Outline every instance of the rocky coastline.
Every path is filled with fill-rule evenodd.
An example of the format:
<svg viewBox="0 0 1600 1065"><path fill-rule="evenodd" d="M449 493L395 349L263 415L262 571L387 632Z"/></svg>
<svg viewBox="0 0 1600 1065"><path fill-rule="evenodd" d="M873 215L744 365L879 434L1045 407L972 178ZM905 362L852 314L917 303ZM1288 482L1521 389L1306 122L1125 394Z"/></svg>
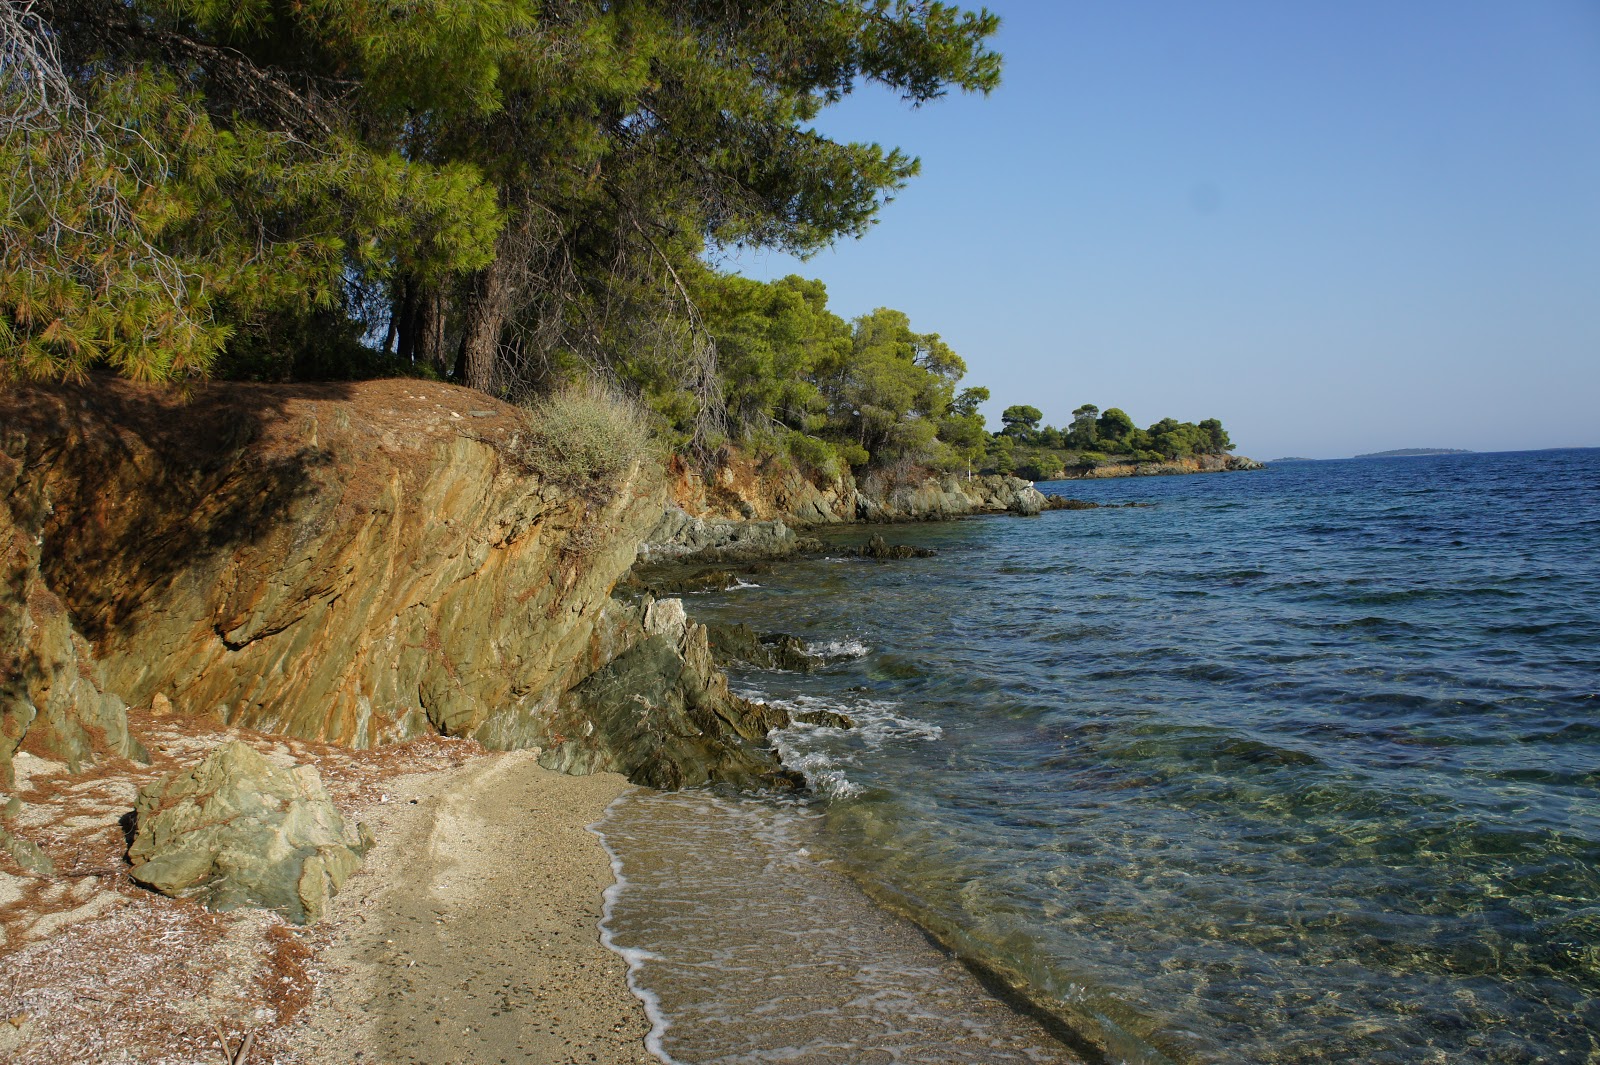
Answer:
<svg viewBox="0 0 1600 1065"><path fill-rule="evenodd" d="M67 929L91 943L107 913L133 907L152 928L180 918L192 949L246 951L250 972L312 946L296 928L341 910L334 897L386 843L365 826L375 796L340 788L338 776L359 764L379 789L419 770L404 752L451 744L452 763L517 751L519 773L596 777L667 789L714 783L770 789L803 788L766 742L767 732L790 724L787 712L734 696L721 669L732 661L811 669L815 656L792 636L705 628L688 618L676 594L734 583L747 571L824 548L809 528L1094 506L1044 495L1021 478L903 472L829 481L735 457L706 475L675 460L664 472L639 464L615 483L577 488L544 478L517 460L522 411L453 386L405 379L351 384L210 386L189 397L99 377L81 385L0 391L0 964L56 972L40 959ZM66 1025L60 1002L24 979L1 1005L0 1049L16 1060L52 1061L58 1047L34 1020ZM260 1032L273 1060L300 1061L289 1031L300 1013L247 990L259 1023L215 1004L207 1023ZM153 1027L148 1038L249 1053L180 1010ZM874 536L859 553L882 563L926 554ZM615 994L622 977L613 972L572 994ZM182 965L167 947L144 944L160 964ZM107 1038L79 1017L83 1038Z"/></svg>

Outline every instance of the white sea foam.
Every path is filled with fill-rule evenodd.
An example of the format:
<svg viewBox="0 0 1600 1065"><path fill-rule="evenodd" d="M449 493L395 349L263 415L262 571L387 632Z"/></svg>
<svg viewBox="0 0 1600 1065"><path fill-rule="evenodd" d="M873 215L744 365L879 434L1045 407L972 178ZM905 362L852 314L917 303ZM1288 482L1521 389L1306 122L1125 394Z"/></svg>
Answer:
<svg viewBox="0 0 1600 1065"><path fill-rule="evenodd" d="M767 700L772 705L785 709L793 716L821 711L847 715L856 725L849 729L795 719L789 727L769 733L769 738L785 766L802 774L816 792L830 798L848 798L861 794L866 789L848 777L847 768L858 763L857 752L875 750L892 741L937 741L944 733L940 726L898 713L899 702L864 699L839 700L803 695L786 700ZM747 693L746 698L760 698L756 693Z"/></svg>
<svg viewBox="0 0 1600 1065"><path fill-rule="evenodd" d="M861 658L870 653L871 648L860 640L852 637L806 644L808 653L828 660Z"/></svg>
<svg viewBox="0 0 1600 1065"><path fill-rule="evenodd" d="M663 1010L660 998L638 978L646 961L660 960L660 956L643 949L620 946L615 940L612 921L616 904L628 885L620 856L606 837L602 827L616 804L629 796L625 793L610 804L600 821L587 826L587 830L597 836L608 855L614 882L603 891L603 913L598 926L602 945L619 955L627 966L626 981L630 990L641 1002L651 1027L645 1041L647 1049L665 1065L686 1065L670 1055L665 1049L663 1040L670 1023Z"/></svg>
<svg viewBox="0 0 1600 1065"><path fill-rule="evenodd" d="M756 589L761 587L760 583L751 582L747 582L735 576L733 584L729 586L727 590L735 590Z"/></svg>

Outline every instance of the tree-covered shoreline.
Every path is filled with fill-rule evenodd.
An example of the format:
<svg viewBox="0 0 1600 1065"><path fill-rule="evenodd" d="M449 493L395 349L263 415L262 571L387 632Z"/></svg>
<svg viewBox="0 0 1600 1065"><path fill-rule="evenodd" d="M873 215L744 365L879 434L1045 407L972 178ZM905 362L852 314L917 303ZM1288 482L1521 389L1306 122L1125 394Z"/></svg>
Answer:
<svg viewBox="0 0 1600 1065"><path fill-rule="evenodd" d="M883 205L917 173L918 162L892 146L828 139L812 123L821 111L864 85L890 91L915 108L953 91L989 93L1001 77L994 14L926 0L309 0L18 0L0 12L0 162L13 178L0 189L0 381L74 380L100 368L145 381L340 379L405 374L445 379L528 405L579 385L629 396L672 448L707 457L730 445L823 473L898 466L1028 472L1057 462L1149 461L1228 448L1219 424L1163 421L1139 430L1118 409L1063 431L1015 421L990 434L979 411L988 390L959 386L968 368L943 340L887 307L847 322L828 310L822 283L793 276L765 284L714 270L707 253L743 246L806 254L866 232Z"/></svg>

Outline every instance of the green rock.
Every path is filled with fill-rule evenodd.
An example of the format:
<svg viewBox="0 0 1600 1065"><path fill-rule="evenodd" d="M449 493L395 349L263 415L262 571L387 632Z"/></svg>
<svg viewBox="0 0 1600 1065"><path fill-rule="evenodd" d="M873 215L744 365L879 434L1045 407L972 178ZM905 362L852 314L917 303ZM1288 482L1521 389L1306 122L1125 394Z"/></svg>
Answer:
<svg viewBox="0 0 1600 1065"><path fill-rule="evenodd" d="M192 898L219 912L250 906L274 910L298 925L316 921L326 912L328 900L340 889L373 841L362 825L351 830L327 798L316 769L309 765L280 770L243 742L223 744L195 766L167 777L141 790L135 807L136 831L129 853L133 879L168 896Z"/></svg>
<svg viewBox="0 0 1600 1065"><path fill-rule="evenodd" d="M20 867L28 872L43 876L53 876L56 870L52 859L36 844L31 841L13 835L0 828L0 850L5 850Z"/></svg>
<svg viewBox="0 0 1600 1065"><path fill-rule="evenodd" d="M720 783L771 788L803 787L803 779L784 769L765 739L769 730L789 724L784 711L730 694L725 677L715 666L705 627L687 620L679 600L669 599L648 603L642 620L645 636L606 663L563 697L549 725L547 746L539 761L547 768L577 774L605 771L621 772L636 784L665 789Z"/></svg>

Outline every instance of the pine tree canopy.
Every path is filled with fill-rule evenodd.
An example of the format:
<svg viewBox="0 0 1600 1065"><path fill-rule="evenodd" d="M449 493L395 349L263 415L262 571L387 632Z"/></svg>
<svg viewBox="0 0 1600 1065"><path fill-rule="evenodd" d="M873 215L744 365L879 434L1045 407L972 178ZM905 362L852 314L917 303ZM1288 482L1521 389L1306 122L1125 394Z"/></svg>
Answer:
<svg viewBox="0 0 1600 1065"><path fill-rule="evenodd" d="M273 373L270 350L297 335L291 323L322 314L347 323L346 335L487 390L513 395L572 369L676 379L701 433L723 399L689 284L707 245L758 245L806 253L865 230L882 204L916 172L917 162L891 147L831 140L809 126L820 110L867 82L884 86L915 106L954 90L987 92L999 81L1000 58L987 45L999 22L991 13L914 0L23 0L0 16L0 161L17 179L0 192L5 234L0 256L0 374L40 379L79 375L100 364L149 380L197 375L253 349L270 355L250 372Z"/></svg>

